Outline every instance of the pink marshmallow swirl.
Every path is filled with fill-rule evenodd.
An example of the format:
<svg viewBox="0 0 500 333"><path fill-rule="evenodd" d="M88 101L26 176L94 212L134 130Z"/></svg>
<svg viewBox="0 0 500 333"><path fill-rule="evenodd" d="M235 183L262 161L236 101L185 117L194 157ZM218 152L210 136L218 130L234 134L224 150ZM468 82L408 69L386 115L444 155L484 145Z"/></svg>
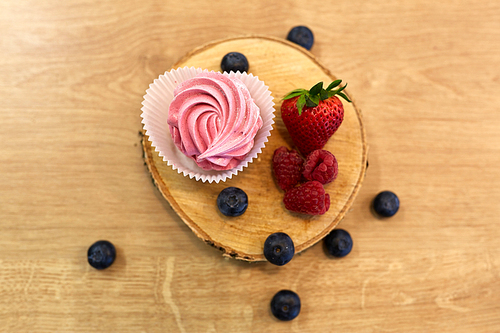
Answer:
<svg viewBox="0 0 500 333"><path fill-rule="evenodd" d="M173 141L179 150L195 161L198 166L205 170L228 170L236 167L252 148L254 144L254 137L263 124L259 108L255 103L243 82L236 78L232 78L217 72L202 72L193 78L181 83L174 91L174 98L170 104L167 121Z"/></svg>

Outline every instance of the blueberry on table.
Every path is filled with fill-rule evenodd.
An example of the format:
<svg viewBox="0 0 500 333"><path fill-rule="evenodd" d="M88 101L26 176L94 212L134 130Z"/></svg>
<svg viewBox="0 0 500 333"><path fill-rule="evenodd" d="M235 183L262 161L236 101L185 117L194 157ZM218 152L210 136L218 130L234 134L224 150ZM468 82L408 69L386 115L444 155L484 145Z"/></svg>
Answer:
<svg viewBox="0 0 500 333"><path fill-rule="evenodd" d="M378 194L375 198L373 202L373 207L375 212L379 215L385 217L390 217L396 214L399 208L400 203L398 198L396 194L390 191L383 191Z"/></svg>
<svg viewBox="0 0 500 333"><path fill-rule="evenodd" d="M287 234L280 232L269 235L264 244L264 255L267 260L271 263L275 265L282 266L288 263L293 258L295 251L294 244L291 238Z"/></svg>
<svg viewBox="0 0 500 333"><path fill-rule="evenodd" d="M324 240L327 251L333 256L338 257L343 257L350 253L352 248L353 244L352 238L348 232L342 229L334 229L331 233L326 236Z"/></svg>
<svg viewBox="0 0 500 333"><path fill-rule="evenodd" d="M301 304L299 296L294 292L290 290L282 290L276 293L271 302L271 310L274 316L278 319L284 321L289 321L295 318L299 315Z"/></svg>
<svg viewBox="0 0 500 333"><path fill-rule="evenodd" d="M220 192L217 198L217 205L221 213L227 216L233 217L242 215L246 210L248 206L248 199L247 195L244 191L239 188L235 187L227 187Z"/></svg>
<svg viewBox="0 0 500 333"><path fill-rule="evenodd" d="M288 34L287 39L288 40L301 46L309 50L312 48L314 42L314 38L313 34L311 30L305 26L297 26L293 28L292 28Z"/></svg>
<svg viewBox="0 0 500 333"><path fill-rule="evenodd" d="M88 261L91 266L99 270L105 269L112 265L116 257L116 250L113 244L106 240L102 240L96 242L89 247L88 252Z"/></svg>
<svg viewBox="0 0 500 333"><path fill-rule="evenodd" d="M223 72L227 72L229 73L231 71L235 72L239 71L243 73L248 71L249 65L247 58L242 54L238 52L230 52L223 57L221 63L221 68Z"/></svg>

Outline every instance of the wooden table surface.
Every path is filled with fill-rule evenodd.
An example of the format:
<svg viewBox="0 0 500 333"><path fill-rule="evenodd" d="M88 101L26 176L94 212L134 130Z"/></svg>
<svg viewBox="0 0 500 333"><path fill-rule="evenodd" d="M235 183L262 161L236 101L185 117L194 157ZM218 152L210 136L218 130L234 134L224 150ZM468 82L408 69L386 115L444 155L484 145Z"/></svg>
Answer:
<svg viewBox="0 0 500 333"><path fill-rule="evenodd" d="M56 1L2 0L0 10L0 332L500 332L500 251L498 246L500 206L500 3L496 1L348 1L328 5L317 0L288 2L116 0ZM284 38L291 27L304 23L314 31L316 42L311 52L334 74L350 84L348 89L363 114L369 146L369 166L364 183L351 209L339 226L351 233L355 244L352 253L339 261L327 257L320 242L281 268L265 262L251 264L221 257L221 252L201 242L175 213L153 185L144 163L140 141L142 97L151 82L193 48L216 39L252 34ZM277 322L270 313L269 301L279 289L292 289L301 296L302 310L298 318L290 322ZM116 245L118 254L115 264L104 272L92 269L85 260L88 247L98 239L108 239ZM402 205L396 217L379 220L370 212L370 202L379 191L390 189L399 195Z"/></svg>

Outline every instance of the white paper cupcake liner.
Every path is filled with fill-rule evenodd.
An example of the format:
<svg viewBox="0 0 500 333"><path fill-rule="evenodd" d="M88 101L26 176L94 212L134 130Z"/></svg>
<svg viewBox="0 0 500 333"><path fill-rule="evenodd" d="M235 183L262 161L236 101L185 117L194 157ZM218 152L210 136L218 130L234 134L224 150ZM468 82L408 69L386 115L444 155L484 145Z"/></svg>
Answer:
<svg viewBox="0 0 500 333"><path fill-rule="evenodd" d="M174 90L178 85L202 72L209 72L200 68L185 67L165 72L151 84L144 97L141 117L145 132L155 149L167 164L185 176L210 183L224 181L231 178L250 164L264 148L274 124L274 102L268 87L254 75L250 74L237 72L223 73L225 75L238 78L246 85L253 99L260 109L263 125L254 138L254 146L244 159L233 169L221 171L213 170L205 170L201 168L191 159L182 153L174 144L167 123L168 110L173 97Z"/></svg>

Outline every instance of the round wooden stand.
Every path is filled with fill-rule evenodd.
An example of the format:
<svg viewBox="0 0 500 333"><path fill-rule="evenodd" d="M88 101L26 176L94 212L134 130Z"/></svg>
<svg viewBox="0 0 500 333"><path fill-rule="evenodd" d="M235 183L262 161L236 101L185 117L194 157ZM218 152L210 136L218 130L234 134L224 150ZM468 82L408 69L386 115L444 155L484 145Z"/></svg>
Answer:
<svg viewBox="0 0 500 333"><path fill-rule="evenodd" d="M263 80L272 92L275 104L275 123L269 141L257 159L240 173L228 181L217 184L203 183L177 173L162 160L151 146L147 136L143 139L144 156L151 175L159 190L175 211L199 238L223 251L224 255L247 261L264 261L263 244L268 235L275 232L285 232L294 240L296 254L310 247L322 239L341 221L353 202L361 185L365 173L367 157L367 145L361 115L354 104L343 101L345 112L344 122L325 147L336 156L339 166L339 176L334 182L326 185L325 189L332 199L329 212L321 216L311 216L292 213L285 209L282 201L284 193L276 184L273 178L271 162L274 150L282 145L292 148L293 144L281 119L280 113L281 99L290 91L297 88L309 88L321 80L327 85L335 78L310 52L285 40L260 36L242 36L213 42L202 46L189 53L172 67L176 68L185 66L220 71L221 58L229 52L236 51L245 54L250 64L249 72ZM216 199L220 191L229 186L241 187L249 196L248 210L240 217L226 217L219 212L216 205Z"/></svg>

